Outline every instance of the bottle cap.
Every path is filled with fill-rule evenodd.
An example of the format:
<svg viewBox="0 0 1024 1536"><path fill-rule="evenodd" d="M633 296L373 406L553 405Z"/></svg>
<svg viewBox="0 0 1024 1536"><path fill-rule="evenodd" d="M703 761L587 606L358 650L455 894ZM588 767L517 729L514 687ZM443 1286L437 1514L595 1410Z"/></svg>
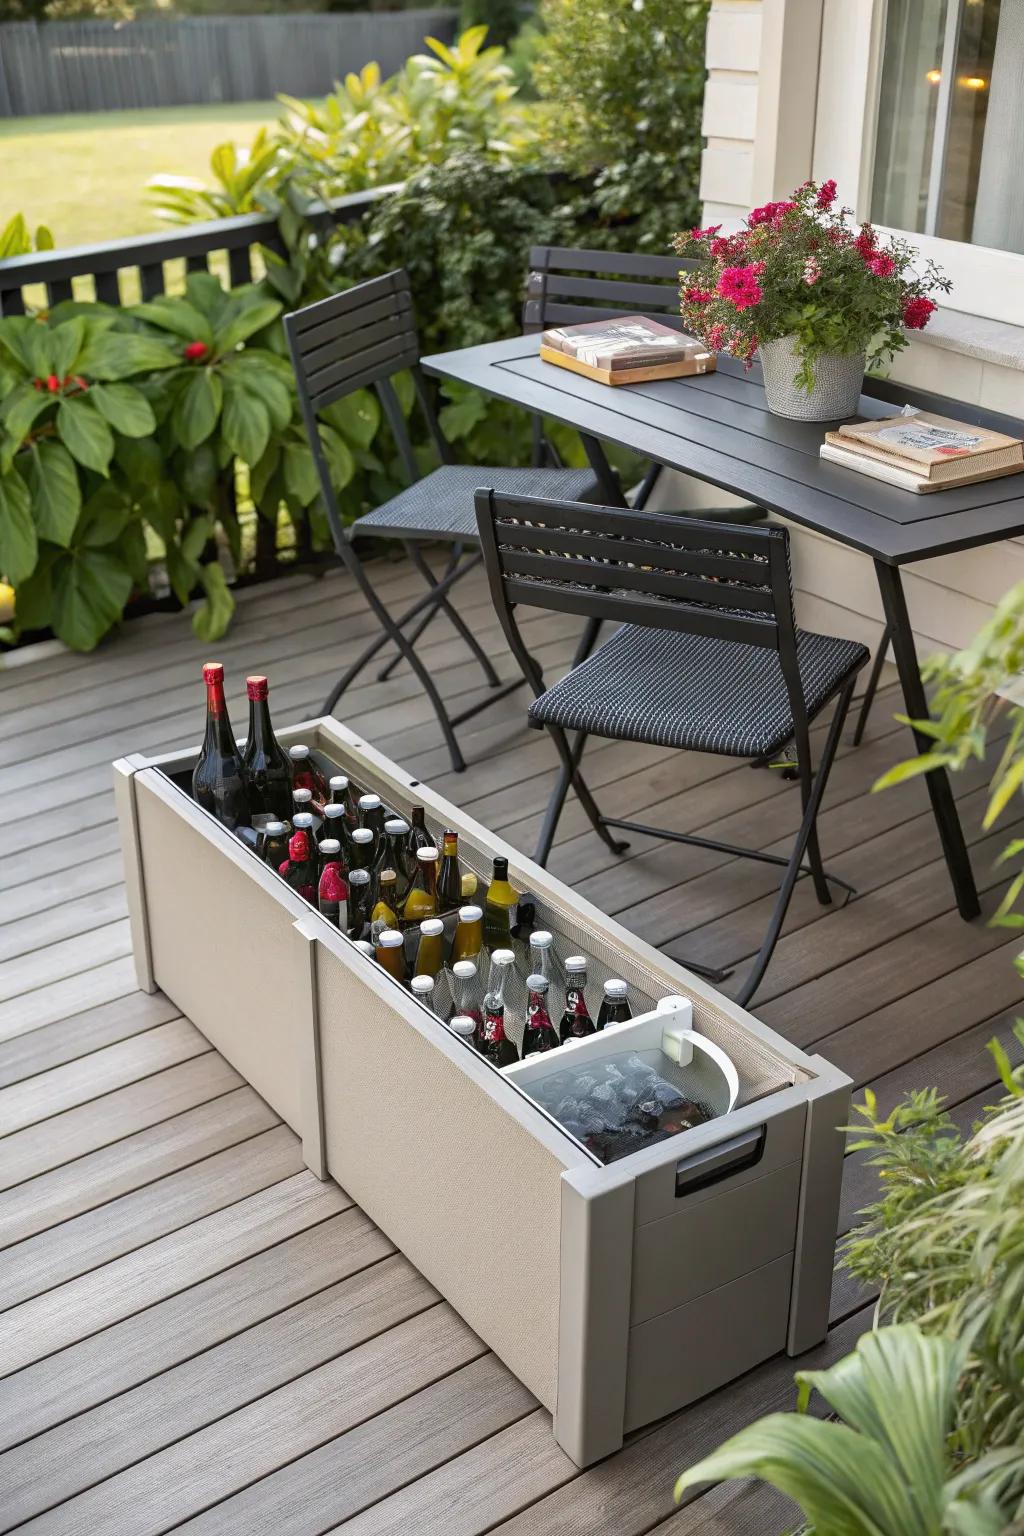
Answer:
<svg viewBox="0 0 1024 1536"><path fill-rule="evenodd" d="M216 662L207 662L203 664L202 671L203 678L206 683L222 682L224 677L224 669L223 664Z"/></svg>
<svg viewBox="0 0 1024 1536"><path fill-rule="evenodd" d="M393 868L385 867L380 870L378 876L378 884L397 882L397 873Z"/></svg>
<svg viewBox="0 0 1024 1536"><path fill-rule="evenodd" d="M436 863L438 858L438 851L436 847L422 847L417 850L417 859L423 863Z"/></svg>
<svg viewBox="0 0 1024 1536"><path fill-rule="evenodd" d="M415 976L411 979L410 986L412 992L416 995L424 996L433 992L435 985L435 981L433 977L425 974Z"/></svg>
<svg viewBox="0 0 1024 1536"><path fill-rule="evenodd" d="M482 910L479 906L473 905L467 905L460 908L458 912L459 921L467 924L482 921Z"/></svg>
<svg viewBox="0 0 1024 1536"><path fill-rule="evenodd" d="M496 880L507 880L508 874L508 859L500 856L493 859L493 875Z"/></svg>
<svg viewBox="0 0 1024 1536"><path fill-rule="evenodd" d="M334 775L329 780L329 787L333 790L342 791L348 788L349 780L346 775Z"/></svg>
<svg viewBox="0 0 1024 1536"><path fill-rule="evenodd" d="M319 851L323 857L330 858L340 854L341 848L340 842L336 839L322 839L319 845Z"/></svg>
<svg viewBox="0 0 1024 1536"><path fill-rule="evenodd" d="M444 930L443 922L437 918L426 918L420 924L420 932L423 936L430 937L437 937L442 935Z"/></svg>
<svg viewBox="0 0 1024 1536"><path fill-rule="evenodd" d="M464 980L474 978L477 974L477 965L471 960L458 960L452 967L453 974L458 978Z"/></svg>
<svg viewBox="0 0 1024 1536"><path fill-rule="evenodd" d="M278 836L285 832L285 823L279 820L273 820L265 823L263 829L265 835L270 836Z"/></svg>
<svg viewBox="0 0 1024 1536"><path fill-rule="evenodd" d="M372 842L374 838L374 834L371 828L357 828L352 831L351 836L353 842L363 845Z"/></svg>
<svg viewBox="0 0 1024 1536"><path fill-rule="evenodd" d="M449 1022L449 1026L460 1038L469 1039L476 1033L476 1023L469 1015L454 1015Z"/></svg>
<svg viewBox="0 0 1024 1536"><path fill-rule="evenodd" d="M293 801L298 804L305 805L312 802L312 791L306 788L300 788L293 790Z"/></svg>
<svg viewBox="0 0 1024 1536"><path fill-rule="evenodd" d="M373 944L368 941L362 939L353 941L356 948L364 955L374 959L375 953Z"/></svg>
<svg viewBox="0 0 1024 1536"><path fill-rule="evenodd" d="M378 947L388 949L393 948L397 948L404 945L404 937L402 933L396 930L386 929L380 932L378 936L377 943Z"/></svg>
<svg viewBox="0 0 1024 1536"><path fill-rule="evenodd" d="M309 757L310 750L307 745L299 744L289 747L289 755L295 761L302 761Z"/></svg>
<svg viewBox="0 0 1024 1536"><path fill-rule="evenodd" d="M346 814L346 810L344 806L333 802L328 802L323 808L325 818L333 820Z"/></svg>
<svg viewBox="0 0 1024 1536"><path fill-rule="evenodd" d="M293 827L304 832L311 830L313 825L313 818L311 814L307 812L297 812L293 818Z"/></svg>
<svg viewBox="0 0 1024 1536"><path fill-rule="evenodd" d="M358 804L360 810L366 811L375 810L381 806L381 801L379 796L373 793L367 793L359 797Z"/></svg>
<svg viewBox="0 0 1024 1536"><path fill-rule="evenodd" d="M294 863L303 863L309 858L309 839L305 831L297 830L292 836L289 842L289 858Z"/></svg>
<svg viewBox="0 0 1024 1536"><path fill-rule="evenodd" d="M585 956L580 955L568 956L564 963L564 969L566 973L581 973L587 971L587 960Z"/></svg>
<svg viewBox="0 0 1024 1536"><path fill-rule="evenodd" d="M530 934L529 942L532 947L540 949L546 949L552 946L553 941L553 937L552 933L546 930L536 930Z"/></svg>
<svg viewBox="0 0 1024 1536"><path fill-rule="evenodd" d="M604 982L604 992L607 997L619 999L626 997L628 990L627 984L624 980L616 978L610 978Z"/></svg>
<svg viewBox="0 0 1024 1536"><path fill-rule="evenodd" d="M528 990L534 992L540 992L547 991L549 987L549 982L548 978L538 973L530 974L526 979L526 985Z"/></svg>
<svg viewBox="0 0 1024 1536"><path fill-rule="evenodd" d="M509 949L497 949L491 952L491 958L492 962L502 967L513 965L515 961L515 956L513 951Z"/></svg>
<svg viewBox="0 0 1024 1536"><path fill-rule="evenodd" d="M265 700L268 696L268 679L264 676L253 675L246 678L246 685L248 698L253 701Z"/></svg>
<svg viewBox="0 0 1024 1536"><path fill-rule="evenodd" d="M395 817L385 821L384 827L387 834L394 837L398 837L407 835L410 829L409 824L402 819Z"/></svg>
<svg viewBox="0 0 1024 1536"><path fill-rule="evenodd" d="M348 878L350 885L356 885L361 886L370 882L370 875L369 871L365 869L355 868L350 871Z"/></svg>

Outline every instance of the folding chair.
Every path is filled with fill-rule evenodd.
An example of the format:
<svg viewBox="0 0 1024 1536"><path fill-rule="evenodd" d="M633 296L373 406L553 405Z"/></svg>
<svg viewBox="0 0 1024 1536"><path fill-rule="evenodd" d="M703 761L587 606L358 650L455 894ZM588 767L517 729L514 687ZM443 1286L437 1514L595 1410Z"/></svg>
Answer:
<svg viewBox="0 0 1024 1536"><path fill-rule="evenodd" d="M296 378L301 409L336 550L356 580L379 623L381 631L338 680L321 711L330 714L348 685L389 640L400 654L379 675L384 679L401 656L407 660L434 708L456 772L466 768L454 729L521 685L521 679L503 687L491 661L449 599L450 589L480 562L472 493L482 480L512 494L542 494L571 499L598 496L598 485L591 472L557 468L485 468L456 464L437 419L420 366L408 275L399 269L286 316L284 324ZM403 491L347 528L341 519L319 430L318 413L342 397L368 385L376 390L410 485ZM430 620L443 611L480 665L493 694L451 717L430 674L416 650L416 643ZM426 584L426 594L394 618L376 593L352 542L356 535L400 542ZM416 400L442 465L422 476L392 378L403 369L411 373ZM451 551L445 571L438 577L424 558L421 545L427 541L447 544Z"/></svg>
<svg viewBox="0 0 1024 1536"><path fill-rule="evenodd" d="M830 904L829 879L851 892L852 887L823 870L815 822L859 671L869 657L865 646L795 629L787 532L784 528L733 526L660 514L518 497L487 489L476 492L477 517L491 592L506 638L535 694L529 722L550 731L562 769L549 805L535 858L545 864L570 783L593 828L615 854L626 849L612 831L631 831L776 865L784 871L768 930L737 997L744 1004L752 997L770 961L798 877L810 873L819 902ZM608 816L600 811L579 770L584 746L589 735L751 759L771 756L792 740L804 814L789 857ZM523 642L514 612L517 604L617 621L621 626L604 645L550 688ZM833 698L836 704L816 769L812 763L809 724Z"/></svg>

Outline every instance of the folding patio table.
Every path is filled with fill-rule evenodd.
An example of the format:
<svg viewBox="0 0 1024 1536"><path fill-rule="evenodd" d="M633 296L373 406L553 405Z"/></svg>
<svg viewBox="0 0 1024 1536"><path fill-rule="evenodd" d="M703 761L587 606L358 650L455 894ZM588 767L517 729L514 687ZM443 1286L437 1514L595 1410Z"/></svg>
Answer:
<svg viewBox="0 0 1024 1536"><path fill-rule="evenodd" d="M476 388L577 429L609 505L622 505L622 493L601 444L610 442L760 504L791 521L865 553L873 559L908 716L922 720L928 713L900 571L901 565L1024 534L1024 479L1009 476L920 496L820 459L818 451L828 423L791 421L768 412L758 367L746 374L741 363L720 357L716 373L612 388L540 360L538 336L517 337L422 359L426 371ZM867 380L858 411L868 419L894 414L907 404L1016 436L1024 436L1024 421L888 381ZM959 911L965 920L977 917L981 905L947 772L935 769L925 779ZM927 749L929 740L918 733L918 748Z"/></svg>

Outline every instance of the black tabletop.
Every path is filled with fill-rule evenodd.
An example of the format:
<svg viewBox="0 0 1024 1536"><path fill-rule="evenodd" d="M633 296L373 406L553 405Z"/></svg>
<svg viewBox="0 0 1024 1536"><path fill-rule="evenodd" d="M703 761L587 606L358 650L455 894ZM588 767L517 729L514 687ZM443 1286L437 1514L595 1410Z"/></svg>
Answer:
<svg viewBox="0 0 1024 1536"><path fill-rule="evenodd" d="M605 442L614 443L751 500L889 564L896 565L1024 534L1024 475L1014 475L923 495L915 494L820 459L818 450L831 423L801 423L769 413L757 368L748 374L732 359L722 358L715 374L612 388L546 362L538 357L539 337L519 337L422 359L427 370L552 417ZM1024 438L1024 421L900 385L868 380L859 413L872 418L895 414L905 403ZM1024 417L1024 378L1022 374L1021 413Z"/></svg>

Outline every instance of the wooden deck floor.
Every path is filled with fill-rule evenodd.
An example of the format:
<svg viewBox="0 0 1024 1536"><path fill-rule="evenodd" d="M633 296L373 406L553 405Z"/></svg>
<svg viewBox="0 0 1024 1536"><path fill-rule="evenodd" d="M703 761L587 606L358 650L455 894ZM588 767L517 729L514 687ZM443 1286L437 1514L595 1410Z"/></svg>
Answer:
<svg viewBox="0 0 1024 1536"><path fill-rule="evenodd" d="M629 1442L621 1453L581 1475L553 1442L547 1415L340 1190L304 1171L296 1139L166 998L135 992L108 765L119 754L188 745L201 728L200 646L182 617L144 620L90 659L58 655L0 675L0 1188L0 1528L72 1536L154 1536L165 1531L309 1536L414 1531L420 1536L622 1536L781 1532L792 1511L763 1488L722 1488L675 1512L670 1493L677 1472L758 1413L791 1406L793 1363L782 1357ZM983 1044L994 1033L1007 1041L1021 990L1005 934L956 917L921 783L872 797L870 782L908 749L891 690L879 700L865 744L838 759L820 825L826 858L861 891L847 908L824 913L801 888L755 1011L791 1039L828 1057L889 1104L909 1086L937 1082L964 1121L989 1097L994 1074ZM551 867L595 902L674 955L723 963L754 952L771 904L766 868L640 841L616 864L569 805ZM384 686L369 679L346 698L344 719L525 850L531 849L554 770L549 743L523 725L523 694L499 704L464 741L471 770L452 776L430 711L402 672ZM236 726L245 721L237 687L247 669L269 672L279 722L315 713L331 681L371 628L367 613L340 573L315 583L299 578L247 596L219 654L228 666ZM722 760L593 742L588 779L622 815L653 807L666 824L783 850L799 819L794 786ZM988 912L997 900L992 856L1010 834L983 837L984 774L974 769L956 783ZM872 1299L840 1275L834 1288L832 1336L807 1362L836 1358L870 1321ZM468 699L481 691L457 641L438 623L427 654L445 693ZM574 626L552 616L532 621L532 644L549 670L568 661ZM463 612L496 653L506 655L481 581L463 593ZM846 1160L843 1227L872 1192L872 1173L855 1154ZM381 578L390 602L414 590L412 573L397 565Z"/></svg>

